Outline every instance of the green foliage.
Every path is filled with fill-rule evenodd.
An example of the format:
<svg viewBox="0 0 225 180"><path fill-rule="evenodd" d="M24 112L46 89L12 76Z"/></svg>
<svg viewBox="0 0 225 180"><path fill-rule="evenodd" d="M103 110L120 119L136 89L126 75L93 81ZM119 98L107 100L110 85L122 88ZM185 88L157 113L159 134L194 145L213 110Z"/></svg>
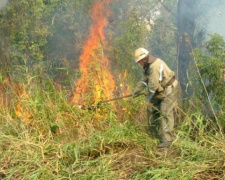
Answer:
<svg viewBox="0 0 225 180"><path fill-rule="evenodd" d="M211 95L211 100L214 104L218 105L222 108L224 108L224 102L225 100L224 95L225 91L224 74L223 70L225 67L225 43L223 39L220 35L216 34L210 36L211 39L207 42L206 43L205 48L203 53L198 49L195 50L195 55L197 63L197 65L200 71L203 80L207 88L208 93L212 94ZM205 96L206 98L206 93L205 93L203 88L200 88L199 91L203 97Z"/></svg>
<svg viewBox="0 0 225 180"><path fill-rule="evenodd" d="M42 69L49 75L60 82L63 78L67 78L78 66L78 56L82 46L80 42L85 40L84 28L88 34L88 28L90 21L88 10L90 7L92 0L79 1L67 0L64 1L60 0L44 0L46 1L38 0L39 1L12 0L4 10L0 12L0 27L1 25L0 34L1 34L0 51L1 67L5 75L9 71L17 73L14 66L25 65L29 73L33 74L33 68L42 66Z"/></svg>
<svg viewBox="0 0 225 180"><path fill-rule="evenodd" d="M130 85L133 86L132 83L134 83L139 77L140 79L140 73L136 73L141 70L139 69L137 64L135 64L133 55L135 50L136 49L140 46L143 47L146 45L145 42L145 38L147 34L147 31L145 23L139 18L140 16L138 12L134 9L132 9L127 12L127 19L125 22L121 23L120 32L119 31L120 36L116 37L114 41L113 42L113 50L115 58L113 64L114 69L115 67L115 74L122 74L126 71L129 71L128 76L127 78Z"/></svg>
<svg viewBox="0 0 225 180"><path fill-rule="evenodd" d="M160 10L160 14L155 20L154 18L154 23L150 37L149 41L151 52L152 52L154 56L162 58L173 70L177 70L177 61L176 63L177 57L176 58L177 53L176 36L177 31L176 22L176 0L171 0L173 1L164 1L161 6Z"/></svg>
<svg viewBox="0 0 225 180"><path fill-rule="evenodd" d="M80 1L66 0L62 1L62 0L56 6L51 16L51 22L49 22L50 28L53 31L52 36L48 37L47 52L46 56L48 59L48 63L51 64L51 71L50 73L52 78L56 79L65 85L68 85L68 83L63 82L69 75L74 73L78 68L79 60L79 56L81 52L83 44L88 39L89 28L91 21L89 10L93 0L86 0Z"/></svg>
<svg viewBox="0 0 225 180"><path fill-rule="evenodd" d="M224 153L224 137L216 132L212 123L202 115L198 108L191 108L176 122L175 140L171 148L160 153L156 148L159 139L150 137L147 131L146 108L144 97L126 99L82 109L77 105L70 105L68 100L71 92L52 79L59 79L65 81L73 69L77 68L79 54L87 35L90 21L89 10L92 0L39 0L35 1L11 0L8 7L0 14L1 35L0 54L2 72L0 78L0 90L1 94L0 109L0 179L117 179L198 179L202 177L210 179L224 179L223 159ZM157 7L157 1L151 0L133 0L128 3L124 1L112 3L115 19L119 21L114 32L109 29L108 37L113 39L110 47L111 57L116 60L112 63L115 77L127 70L130 85L134 86L139 70L133 59L133 50L140 46L148 46L150 36L146 30L145 17L150 18L152 12L148 12L150 7ZM173 23L169 25L168 36L162 37L165 31L158 28L164 25L165 19L160 18L155 27L155 31L151 37L153 42L159 45L163 52L159 52L160 56L165 57L168 52L163 43L173 44L173 40L168 37L173 37L174 28ZM222 67L220 63L223 54L224 44L219 37L207 45L208 53L212 54L214 58L205 60L211 56L198 55L198 59L210 62L207 67L213 66L213 61L219 62L214 68ZM14 80L8 82L5 78L6 70ZM210 73L215 77L220 76L210 69ZM210 82L220 84L213 77ZM204 65L200 68L204 73ZM173 47L169 51L175 52ZM205 80L209 81L204 74ZM172 55L167 59L172 59Z"/></svg>
<svg viewBox="0 0 225 180"><path fill-rule="evenodd" d="M7 9L5 16L7 17L2 22L3 26L3 30L8 36L10 43L9 45L12 49L10 56L13 61L17 61L20 63L22 63L31 59L35 61L43 60L44 56L42 49L47 42L45 37L49 35L47 24L42 23L43 13L46 9L45 4L41 1L37 1L33 2L31 1L27 2L23 1L11 1Z"/></svg>

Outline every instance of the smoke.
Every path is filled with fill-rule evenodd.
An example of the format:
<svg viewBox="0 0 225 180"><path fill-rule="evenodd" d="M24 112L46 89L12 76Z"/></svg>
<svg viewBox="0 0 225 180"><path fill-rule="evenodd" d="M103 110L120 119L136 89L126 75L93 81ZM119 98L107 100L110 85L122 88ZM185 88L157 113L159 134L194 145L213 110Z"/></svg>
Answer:
<svg viewBox="0 0 225 180"><path fill-rule="evenodd" d="M200 2L199 0L196 10L201 12L203 13L200 13L196 20L196 28L201 29L205 29L207 35L208 34L212 34L217 33L224 37L225 37L225 31L224 33L225 25L224 21L225 15L225 10L224 12L225 6L225 1L217 0L206 2L202 0ZM204 40L209 40L210 37L206 35L205 37L206 39Z"/></svg>
<svg viewBox="0 0 225 180"><path fill-rule="evenodd" d="M89 35L87 40L83 47L83 51L80 57L79 66L80 71L82 72L82 76L80 77L76 83L76 90L73 96L69 103L76 104L84 103L84 94L89 96L92 102L97 102L101 99L104 98L108 99L111 98L113 90L115 89L115 86L113 77L108 69L109 68L105 65L109 62L107 58L103 53L105 41L105 33L104 29L108 26L108 22L107 18L111 15L110 7L109 9L110 0L105 0L101 2L95 1L92 5L90 13L91 13L92 23L89 29ZM90 96L90 92L95 96L92 97Z"/></svg>
<svg viewBox="0 0 225 180"><path fill-rule="evenodd" d="M0 0L0 11L7 5L8 1L9 0Z"/></svg>
<svg viewBox="0 0 225 180"><path fill-rule="evenodd" d="M225 31L224 33L225 25L224 21L225 15L225 0L197 0L199 1L193 0L179 0L178 5L178 26L179 40L178 44L179 50L178 48L179 56L179 76L181 84L181 88L186 92L190 93L187 88L187 84L189 84L187 74L188 67L191 59L190 53L192 48L202 47L202 46L210 37L207 35L217 33L224 37L225 37ZM190 45L191 42L191 47Z"/></svg>

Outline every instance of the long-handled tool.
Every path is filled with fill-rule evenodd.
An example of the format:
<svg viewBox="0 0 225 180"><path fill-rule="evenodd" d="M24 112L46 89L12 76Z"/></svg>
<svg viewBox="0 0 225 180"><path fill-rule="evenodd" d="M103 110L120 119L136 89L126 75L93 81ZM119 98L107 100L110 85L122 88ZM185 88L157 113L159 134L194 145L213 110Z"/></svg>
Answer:
<svg viewBox="0 0 225 180"><path fill-rule="evenodd" d="M100 101L96 104L98 105L84 106L79 107L84 110L86 109L91 110L93 110L99 107L100 105L100 104L108 102L117 100L126 98L131 97L132 97L132 94L131 94L124 96L111 99L102 101Z"/></svg>
<svg viewBox="0 0 225 180"><path fill-rule="evenodd" d="M132 94L130 94L125 96L124 96L111 99L103 101L101 101L97 104L104 103L112 101L126 98L131 97L132 97Z"/></svg>
<svg viewBox="0 0 225 180"><path fill-rule="evenodd" d="M125 96L124 96L111 99L103 101L98 102L98 104L94 107L98 107L101 103L104 103L112 101L126 98L134 96L132 95L134 94L130 94ZM150 109L153 109L159 111L159 109L154 106L150 101L149 103L149 99L146 104L148 105L146 106ZM146 93L141 93L138 95L145 95L146 97Z"/></svg>
<svg viewBox="0 0 225 180"><path fill-rule="evenodd" d="M105 103L112 101L113 101L126 98L134 96L132 95L134 94L130 94L125 96L124 96L111 99L102 101L99 101L96 105L86 106L81 106L81 109L85 110L85 109L89 110L93 110L97 109L100 105L100 104ZM148 101L147 104L148 107L151 108L156 109L154 110L160 111L154 106L153 105L153 104ZM144 94L139 94L142 95L146 95Z"/></svg>
<svg viewBox="0 0 225 180"><path fill-rule="evenodd" d="M147 92L140 92L140 94L139 92L137 96L135 96L132 95L134 94L131 94L124 96L111 99L103 101L101 101L97 104L102 103L104 103L112 101L126 98L131 97L133 97L131 96L135 97L139 97L138 96L143 95L147 96L149 95L145 93Z"/></svg>

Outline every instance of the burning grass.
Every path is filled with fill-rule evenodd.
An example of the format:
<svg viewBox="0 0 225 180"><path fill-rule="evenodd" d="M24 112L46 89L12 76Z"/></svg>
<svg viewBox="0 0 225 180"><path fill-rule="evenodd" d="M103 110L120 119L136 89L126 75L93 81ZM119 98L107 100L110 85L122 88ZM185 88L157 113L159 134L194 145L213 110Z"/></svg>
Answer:
<svg viewBox="0 0 225 180"><path fill-rule="evenodd" d="M150 138L147 132L145 116L146 112L144 101L142 98L121 100L104 104L93 110L83 110L75 105L71 106L67 99L67 91L57 91L54 86L50 81L40 88L35 82L23 86L27 96L13 96L14 92L13 88L8 87L7 93L11 98L11 104L5 108L1 108L0 117L0 177L3 179L156 179L223 179L225 171L224 160L224 155L225 149L223 136L214 133L215 131L208 131L203 122L202 117L196 114L186 117L187 120L176 126L176 138L171 148L159 151L156 147L159 140ZM28 112L32 113L31 122L24 121L23 116L18 116L18 102ZM191 118L196 121L191 122Z"/></svg>
<svg viewBox="0 0 225 180"><path fill-rule="evenodd" d="M89 30L89 36L83 48L83 50L80 56L79 67L82 74L76 83L76 88L74 93L70 101L70 104L77 104L86 105L87 101L95 104L103 99L108 99L113 97L113 93L115 89L115 82L113 77L110 71L110 66L109 61L107 57L104 53L104 44L105 38L104 29L109 24L107 19L110 15L111 11L110 13L109 5L111 2L110 0L106 0L101 2L97 1L92 4L91 12L92 24Z"/></svg>
<svg viewBox="0 0 225 180"><path fill-rule="evenodd" d="M0 179L47 179L51 180L60 179L148 179L157 180L172 179L223 179L225 173L224 154L225 150L224 139L224 134L217 133L215 125L210 131L211 123L200 112L190 112L184 116L180 116L175 131L175 140L171 149L157 150L158 139L149 137L146 126L146 106L143 98L131 99L99 104L99 101L110 99L115 95L116 83L121 95L129 94L129 88L125 85L127 72L116 77L121 81L115 82L110 70L110 62L104 52L105 41L104 30L108 23L107 19L110 15L109 5L112 1L106 0L104 1L95 1L90 12L92 19L92 24L89 31L89 36L81 52L79 66L81 75L76 83L70 102L68 96L72 92L62 89L58 91L51 79L42 79L38 77L24 76L24 80L21 84L13 82L7 77L0 85L1 98L0 106ZM89 107L81 109L79 105Z"/></svg>

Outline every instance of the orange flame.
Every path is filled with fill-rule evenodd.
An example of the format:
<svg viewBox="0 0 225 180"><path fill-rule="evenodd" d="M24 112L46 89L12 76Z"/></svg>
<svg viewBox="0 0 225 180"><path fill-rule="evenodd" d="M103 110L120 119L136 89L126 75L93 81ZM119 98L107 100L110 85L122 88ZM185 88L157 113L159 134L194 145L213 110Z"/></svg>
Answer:
<svg viewBox="0 0 225 180"><path fill-rule="evenodd" d="M24 87L23 87L19 84L17 84L17 87L19 87L16 93L17 94L18 102L16 105L15 112L16 117L20 119L21 119L21 121L27 124L33 123L32 122L32 114L29 108L25 106L24 106L23 102L28 101L30 97L28 92L26 91Z"/></svg>
<svg viewBox="0 0 225 180"><path fill-rule="evenodd" d="M119 87L119 91L121 92L122 96L123 96L127 95L131 93L129 87L127 85L127 71L126 69L124 73L119 75L120 84Z"/></svg>
<svg viewBox="0 0 225 180"><path fill-rule="evenodd" d="M110 15L109 5L111 0L107 0L100 2L98 1L93 3L91 10L92 24L90 28L90 36L83 48L83 52L80 56L80 61L79 68L82 74L82 75L78 80L76 84L76 89L70 101L71 104L83 104L88 101L94 103L98 102L102 99L107 99L112 97L112 92L114 91L115 83L113 77L109 71L109 62L107 58L104 54L103 47L105 39L104 32L104 28L107 27L108 23L107 19Z"/></svg>
<svg viewBox="0 0 225 180"><path fill-rule="evenodd" d="M10 77L6 77L2 83L0 83L0 106L3 110L4 109L8 106L10 107L11 105L15 103L15 113L16 117L20 119L23 122L27 124L30 124L32 121L32 114L30 110L25 106L24 106L23 102L28 101L29 101L29 95L26 91L24 87L18 83L11 81ZM10 93L7 92L9 91ZM16 100L16 104L15 102Z"/></svg>

